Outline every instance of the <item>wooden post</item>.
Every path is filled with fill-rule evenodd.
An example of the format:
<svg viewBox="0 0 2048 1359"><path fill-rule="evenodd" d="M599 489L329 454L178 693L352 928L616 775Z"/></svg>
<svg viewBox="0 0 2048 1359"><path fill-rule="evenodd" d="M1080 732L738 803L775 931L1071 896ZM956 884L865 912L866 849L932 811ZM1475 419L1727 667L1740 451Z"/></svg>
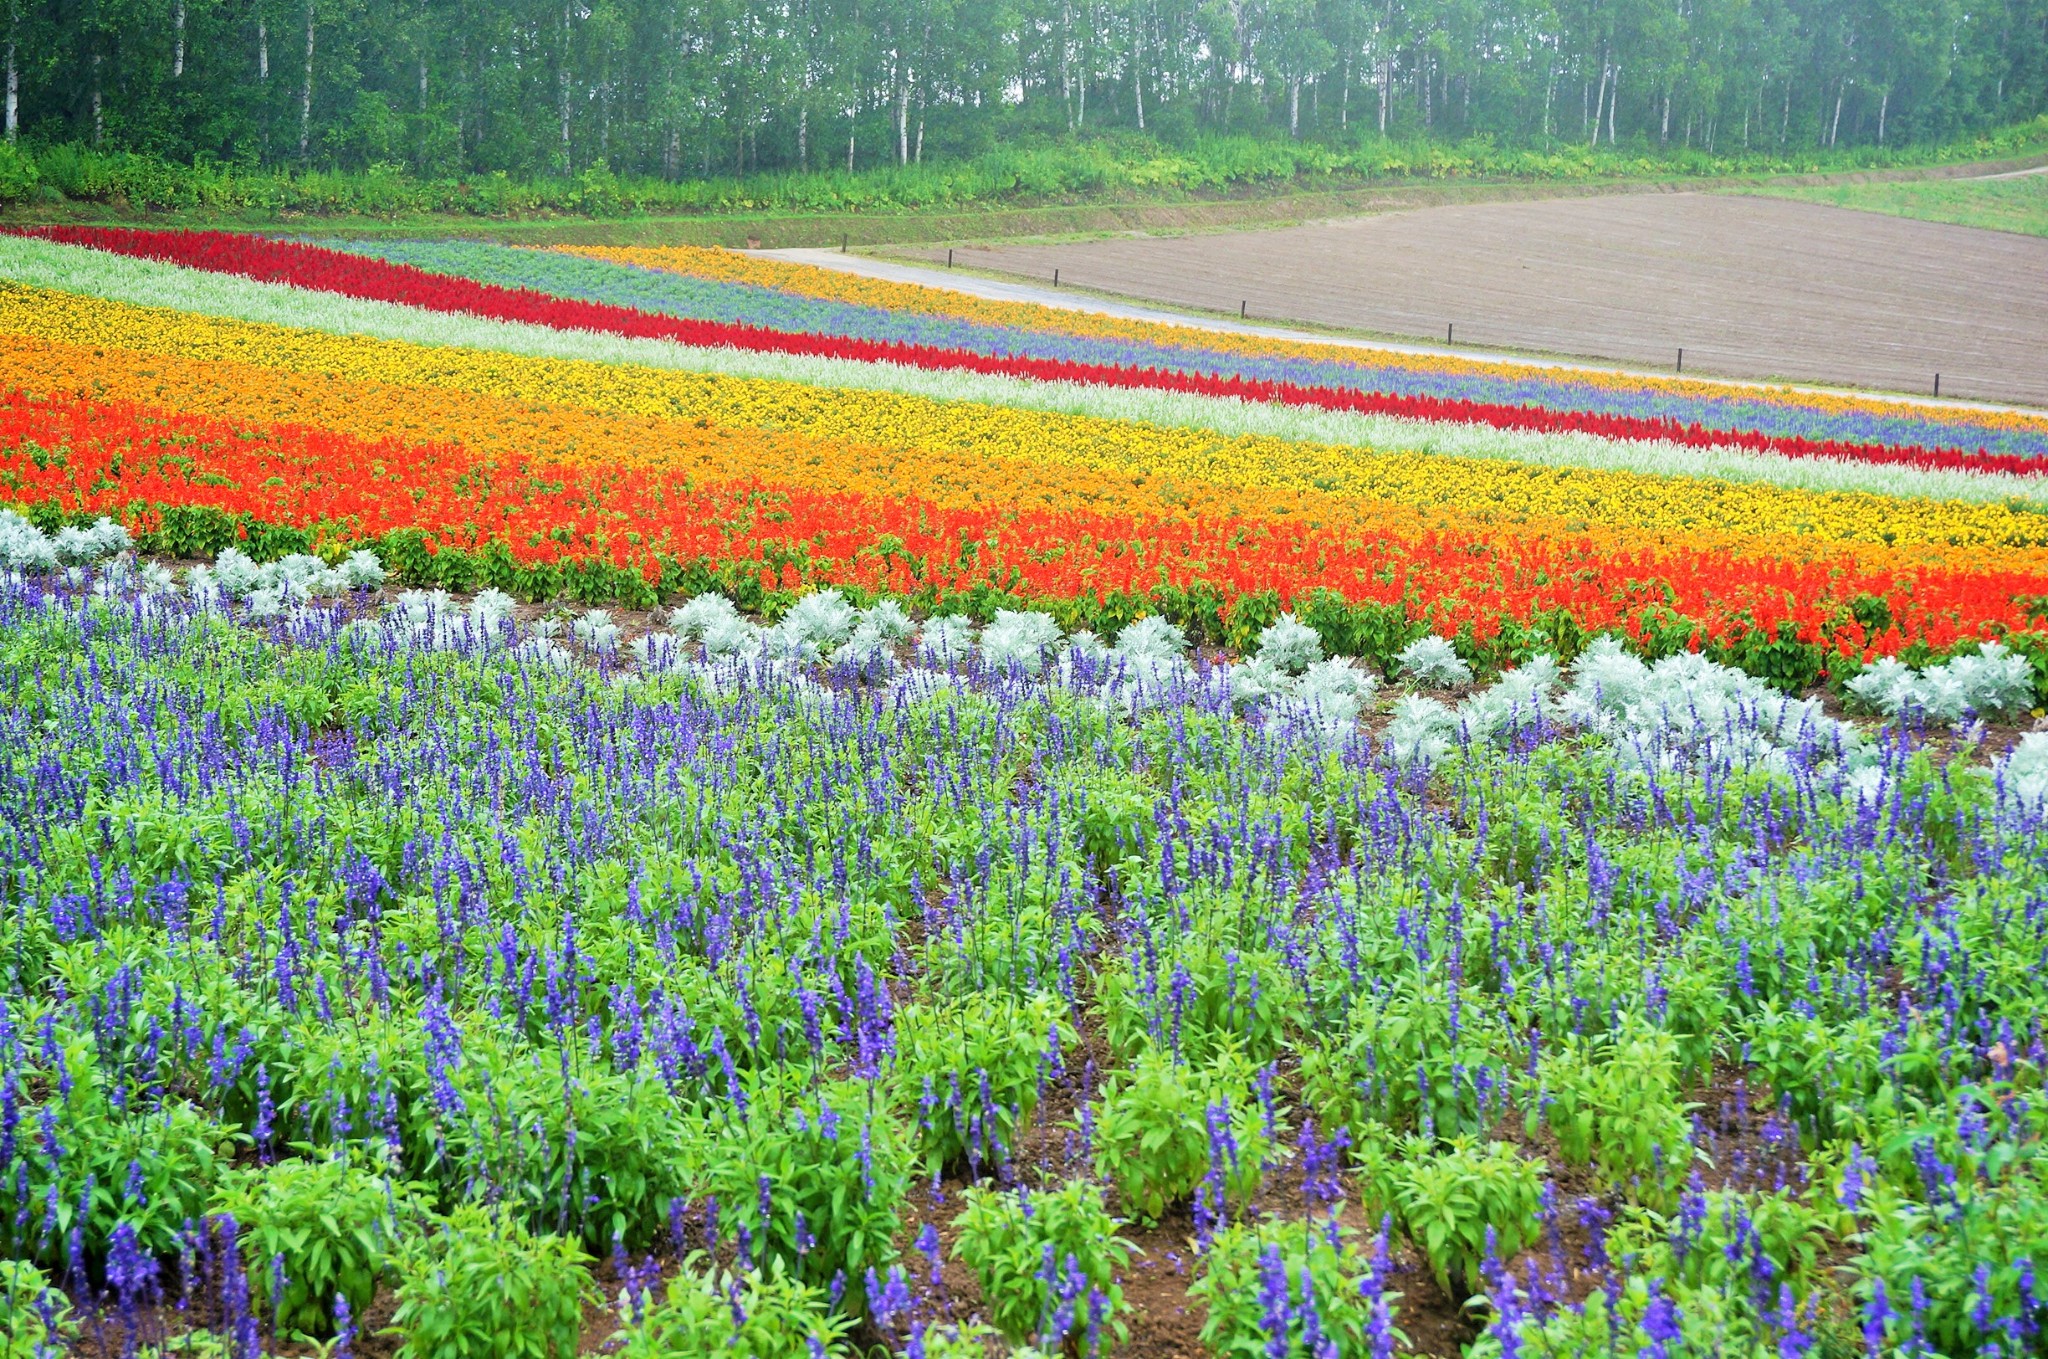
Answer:
<svg viewBox="0 0 2048 1359"><path fill-rule="evenodd" d="M1934 381L1933 395L1938 398L1940 394L1941 375L1937 372Z"/></svg>
<svg viewBox="0 0 2048 1359"><path fill-rule="evenodd" d="M1240 309L1240 320L1246 319L1247 315L1248 301L1241 300Z"/></svg>
<svg viewBox="0 0 2048 1359"><path fill-rule="evenodd" d="M947 266L950 270L954 264L954 250L949 247L947 261Z"/></svg>
<svg viewBox="0 0 2048 1359"><path fill-rule="evenodd" d="M1453 343L1454 329L1454 322L1447 324L1447 335L1446 342L1448 346Z"/></svg>
<svg viewBox="0 0 2048 1359"><path fill-rule="evenodd" d="M1053 285L1056 289L1059 285L1060 279L1060 270L1056 267L1053 279Z"/></svg>
<svg viewBox="0 0 2048 1359"><path fill-rule="evenodd" d="M1682 373L1683 369L1684 349L1680 346L1677 351L1677 372Z"/></svg>

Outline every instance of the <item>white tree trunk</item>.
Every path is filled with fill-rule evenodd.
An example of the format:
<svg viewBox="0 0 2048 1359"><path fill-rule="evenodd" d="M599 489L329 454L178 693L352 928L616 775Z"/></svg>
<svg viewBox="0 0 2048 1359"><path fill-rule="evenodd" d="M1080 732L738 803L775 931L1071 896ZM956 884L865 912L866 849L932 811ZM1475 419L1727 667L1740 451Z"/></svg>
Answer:
<svg viewBox="0 0 2048 1359"><path fill-rule="evenodd" d="M1593 107L1593 119L1591 145L1597 146L1599 141L1599 125L1606 98L1610 71L1609 65L1603 60L1601 79Z"/></svg>
<svg viewBox="0 0 2048 1359"><path fill-rule="evenodd" d="M570 40L572 17L569 5L565 4L563 11L561 37L562 47L557 79L561 150L564 172L572 169L570 127Z"/></svg>
<svg viewBox="0 0 2048 1359"><path fill-rule="evenodd" d="M16 42L10 30L7 48L4 131L6 140L12 144L18 137L18 75Z"/></svg>
<svg viewBox="0 0 2048 1359"><path fill-rule="evenodd" d="M1828 144L1831 148L1837 144L1840 117L1844 101L1847 82L1845 78L1838 86L1838 93L1828 139Z"/></svg>
<svg viewBox="0 0 2048 1359"><path fill-rule="evenodd" d="M90 104L93 127L93 145L96 149L102 144L104 131L102 91L100 82L101 54L96 51L92 55L90 65Z"/></svg>
<svg viewBox="0 0 2048 1359"><path fill-rule="evenodd" d="M1889 93L1888 89L1881 94L1880 114L1878 132L1878 141L1881 146L1885 143Z"/></svg>
<svg viewBox="0 0 2048 1359"><path fill-rule="evenodd" d="M258 56L258 71L259 81L267 83L269 75L269 57L266 18L259 9L257 20Z"/></svg>
<svg viewBox="0 0 2048 1359"><path fill-rule="evenodd" d="M1072 19L1071 4L1063 5L1061 40L1061 77L1062 99L1067 116L1070 134L1075 128L1073 109L1072 46Z"/></svg>
<svg viewBox="0 0 2048 1359"><path fill-rule="evenodd" d="M174 78L182 78L185 62L185 35L186 7L185 0L176 0L173 15L174 37L174 56L172 73Z"/></svg>
<svg viewBox="0 0 2048 1359"><path fill-rule="evenodd" d="M302 162L308 157L310 144L310 110L315 52L315 9L313 0L308 0L305 12L305 42L299 132L299 156Z"/></svg>
<svg viewBox="0 0 2048 1359"><path fill-rule="evenodd" d="M800 172L808 169L807 147L808 143L808 106L799 108L798 135L797 135Z"/></svg>
<svg viewBox="0 0 2048 1359"><path fill-rule="evenodd" d="M899 165L909 164L908 113L910 94L909 81L906 79L898 83L896 116L899 145Z"/></svg>
<svg viewBox="0 0 2048 1359"><path fill-rule="evenodd" d="M1299 139L1299 96L1301 83L1299 77L1290 81L1289 96L1290 138Z"/></svg>
<svg viewBox="0 0 2048 1359"><path fill-rule="evenodd" d="M1616 64L1609 90L1608 121L1608 143L1611 148L1616 142L1615 124L1621 66Z"/></svg>
<svg viewBox="0 0 2048 1359"><path fill-rule="evenodd" d="M1142 82L1142 32L1138 23L1134 23L1132 55L1132 75L1135 113L1138 130L1142 133L1145 129L1145 117Z"/></svg>

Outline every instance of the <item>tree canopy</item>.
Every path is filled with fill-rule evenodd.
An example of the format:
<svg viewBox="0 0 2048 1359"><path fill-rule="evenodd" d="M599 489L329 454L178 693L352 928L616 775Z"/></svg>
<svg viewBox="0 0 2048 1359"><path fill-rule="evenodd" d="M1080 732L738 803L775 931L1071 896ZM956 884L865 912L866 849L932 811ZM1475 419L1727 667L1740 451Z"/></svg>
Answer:
<svg viewBox="0 0 2048 1359"><path fill-rule="evenodd" d="M1728 150L1906 144L2032 116L2048 106L2048 0L1618 0L2 0L6 28L8 136L133 150L169 159L358 168L389 164L423 175L573 175L594 169L675 179L788 168L859 167L976 154L1018 139L1121 127L1171 140L1222 132L1348 140L1379 133L1543 146L1614 141Z"/></svg>

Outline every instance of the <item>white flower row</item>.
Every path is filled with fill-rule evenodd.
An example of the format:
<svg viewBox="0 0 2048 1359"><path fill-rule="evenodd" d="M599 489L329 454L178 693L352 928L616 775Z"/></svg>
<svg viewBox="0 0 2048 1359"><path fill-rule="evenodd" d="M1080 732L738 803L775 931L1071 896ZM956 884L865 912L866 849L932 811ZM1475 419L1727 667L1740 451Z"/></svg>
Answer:
<svg viewBox="0 0 2048 1359"><path fill-rule="evenodd" d="M84 566L126 552L132 544L127 530L104 516L88 527L66 526L53 535L47 534L13 510L0 508L0 568L32 573L55 571L61 566Z"/></svg>
<svg viewBox="0 0 2048 1359"><path fill-rule="evenodd" d="M1185 631L1160 616L1140 617L1107 640L1085 630L1067 635L1047 612L1002 610L983 628L958 615L917 621L894 599L858 608L835 589L806 594L773 625L749 620L722 594L702 594L668 612L668 629L636 637L630 649L641 674L687 674L720 691L777 683L813 686L807 674L819 666L850 667L915 699L958 688L970 675L1048 682L1125 717L1188 703L1252 716L1269 730L1333 748L1359 735L1358 723L1379 692L1380 676L1353 658L1325 656L1320 634L1286 613L1263 630L1250 654L1234 663L1197 666ZM1647 663L1603 636L1567 668L1539 654L1454 705L1413 691L1395 701L1382 739L1401 768L1431 767L1461 748L1502 743L1553 726L1599 737L1631 765L1661 773L1715 766L1788 770L1795 754L1807 765L1841 765L1859 791L1874 794L1883 784L1875 747L1858 729L1827 716L1818 700L1791 698L1735 668L1686 653ZM369 639L431 649L506 650L520 660L566 670L585 657L616 657L623 629L605 609L515 626L512 597L488 588L463 605L444 591L407 590L374 619L357 619L344 629ZM2031 666L1996 642L1919 671L1888 659L1848 685L1853 696L1888 715L1910 712L1951 724L2032 706ZM386 574L373 552L358 550L336 567L303 553L261 566L232 547L186 573L182 587L204 609L246 600L247 617L296 623L319 614L312 601L382 584ZM1426 634L1399 652L1392 671L1413 690L1469 686L1472 672L1448 641ZM165 594L180 584L165 567L118 556L92 586L102 596ZM2015 797L2048 796L2048 742L2028 738L2014 753ZM0 510L0 547L37 530ZM98 537L111 548L118 525Z"/></svg>

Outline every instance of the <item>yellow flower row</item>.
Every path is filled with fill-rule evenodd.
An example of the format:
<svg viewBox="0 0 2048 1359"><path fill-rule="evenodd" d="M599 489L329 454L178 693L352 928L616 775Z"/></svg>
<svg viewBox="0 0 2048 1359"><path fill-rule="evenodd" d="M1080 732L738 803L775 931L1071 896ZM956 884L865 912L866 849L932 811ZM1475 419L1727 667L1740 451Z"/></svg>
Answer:
<svg viewBox="0 0 2048 1359"><path fill-rule="evenodd" d="M787 431L825 442L990 459L1049 472L1071 469L1124 482L1156 504L1193 514L1328 520L1367 500L1406 506L1445 528L1479 523L1493 532L1618 531L1625 546L1702 548L1755 558L1834 560L1848 548L1868 570L1936 563L1973 571L2043 572L2048 564L2048 521L1999 505L1928 501L1372 451L1250 436L1233 438L1084 416L1052 415L911 396L409 343L261 325L66 294L0 287L0 333L363 382L438 389L606 415L693 420L739 429ZM636 443L584 451L619 464L667 464L659 449ZM447 438L441 411L429 404L419 411L421 438ZM803 481L803 467L769 469L782 479Z"/></svg>
<svg viewBox="0 0 2048 1359"><path fill-rule="evenodd" d="M559 245L552 250L610 262L671 271L705 279L753 284L824 300L1062 334L1201 348L1231 353L1369 365L1439 376L1554 382L1562 377L1557 368L1286 340L1225 332L1192 332L1186 327L1105 316L1037 304L986 299L952 290L859 276L738 251L699 247L620 247ZM1681 397L1781 401L1826 413L1851 412L2048 433L2048 418L2020 412L1915 404L1856 396L1609 372L1588 368L1570 370L1562 376L1574 383Z"/></svg>

